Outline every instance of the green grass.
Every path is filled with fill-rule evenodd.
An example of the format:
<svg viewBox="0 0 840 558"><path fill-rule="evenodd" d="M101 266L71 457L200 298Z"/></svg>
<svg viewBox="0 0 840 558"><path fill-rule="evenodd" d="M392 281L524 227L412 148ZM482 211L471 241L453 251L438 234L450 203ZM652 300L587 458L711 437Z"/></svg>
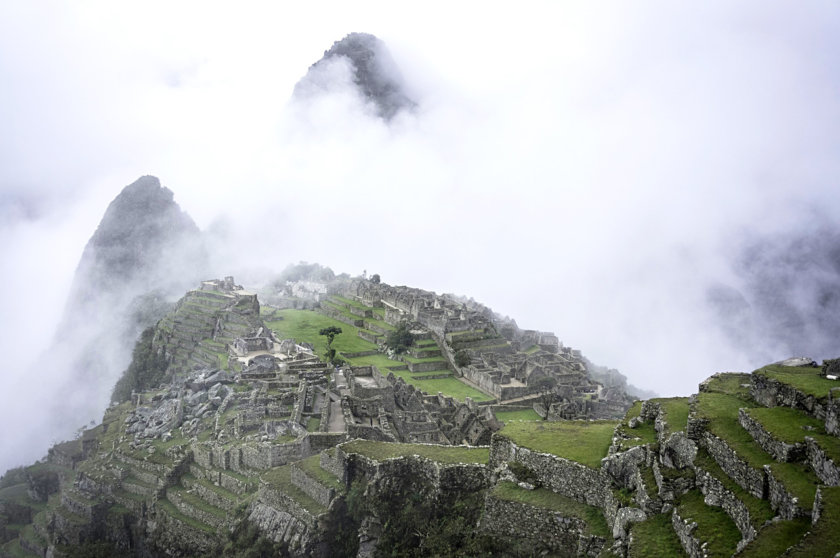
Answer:
<svg viewBox="0 0 840 558"><path fill-rule="evenodd" d="M489 463L489 447L440 446L434 445L395 443L361 440L355 440L345 443L341 447L345 453L357 453L378 461L404 456L417 455L441 463L451 464L460 463Z"/></svg>
<svg viewBox="0 0 840 558"><path fill-rule="evenodd" d="M760 558L781 556L787 549L797 543L810 528L810 520L806 518L799 518L792 520L782 520L774 522L761 530L757 537L738 554L738 558ZM814 553L807 556L815 556Z"/></svg>
<svg viewBox="0 0 840 558"><path fill-rule="evenodd" d="M268 470L261 475L261 479L267 483L273 488L282 492L293 499L315 516L323 514L327 511L325 507L292 484L291 477L291 465L286 465Z"/></svg>
<svg viewBox="0 0 840 558"><path fill-rule="evenodd" d="M606 456L617 421L569 421L549 422L542 421L538 422L513 422L507 424L498 432L518 445L540 452L553 454L595 468L599 468L601 459Z"/></svg>
<svg viewBox="0 0 840 558"><path fill-rule="evenodd" d="M307 423L306 427L308 432L318 432L320 427L321 419L316 417L310 417L307 419Z"/></svg>
<svg viewBox="0 0 840 558"><path fill-rule="evenodd" d="M321 484L329 488L333 488L339 491L343 491L345 487L336 476L320 467L320 455L317 454L296 463L296 466L305 472L309 476L315 479Z"/></svg>
<svg viewBox="0 0 840 558"><path fill-rule="evenodd" d="M326 350L326 337L318 334L320 330L332 326L342 328L342 333L336 336L332 346L340 353L345 352L352 353L373 350L377 348L375 344L360 338L357 334L358 328L333 319L327 316L308 310L285 309L277 311L275 315L282 319L274 319L266 322L267 326L273 330L280 339L293 338L299 342L308 342L314 346L316 355L321 356Z"/></svg>
<svg viewBox="0 0 840 558"><path fill-rule="evenodd" d="M622 435L626 437L619 442L619 450L625 450L637 446L647 444L656 444L658 440L658 436L655 430L655 426L652 421L639 424L633 429L629 428L629 424L630 420L639 416L641 411L642 401L636 400L626 413L624 418L621 423L620 431Z"/></svg>
<svg viewBox="0 0 840 558"><path fill-rule="evenodd" d="M675 557L683 557L687 556L673 528L670 514L657 514L645 521L633 524L631 528L632 544L629 548L628 558Z"/></svg>
<svg viewBox="0 0 840 558"><path fill-rule="evenodd" d="M508 411L494 411L497 420L504 422L517 421L532 421L541 420L541 417L532 409L524 409L526 410Z"/></svg>
<svg viewBox="0 0 840 558"><path fill-rule="evenodd" d="M719 466L715 460L702 448L698 452L695 460L695 464L719 480L724 487L732 493L745 505L749 513L751 525L757 530L768 520L772 518L774 514L769 501L757 498L734 482Z"/></svg>
<svg viewBox="0 0 840 558"><path fill-rule="evenodd" d="M822 487L822 510L819 520L810 527L810 533L804 536L800 544L788 555L792 558L832 555L840 549L840 487Z"/></svg>
<svg viewBox="0 0 840 558"><path fill-rule="evenodd" d="M357 301L338 295L332 295L330 298L335 301L339 301L348 305L359 309L368 310L373 310L373 308L365 305Z"/></svg>
<svg viewBox="0 0 840 558"><path fill-rule="evenodd" d="M401 362L390 359L385 354L378 354L374 355L347 359L351 366L376 366L383 374L387 375L387 368L392 367L406 366Z"/></svg>
<svg viewBox="0 0 840 558"><path fill-rule="evenodd" d="M722 373L711 379L706 386L705 390L710 392L721 393L739 396L743 398L749 398L749 385L751 382L751 374L745 373Z"/></svg>
<svg viewBox="0 0 840 558"><path fill-rule="evenodd" d="M537 352L541 349L538 345L535 344L522 351L527 354L532 354Z"/></svg>
<svg viewBox="0 0 840 558"><path fill-rule="evenodd" d="M694 520L697 524L697 528L693 535L702 542L708 542L706 551L710 557L730 557L734 553L741 536L740 532L730 517L723 509L706 505L702 494L697 490L693 490L681 496L678 508L678 513L683 520Z"/></svg>
<svg viewBox="0 0 840 558"><path fill-rule="evenodd" d="M790 444L803 443L806 436L814 438L817 443L835 463L840 463L840 438L826 434L823 421L818 420L801 411L786 407L749 409L748 415L758 422L777 439Z"/></svg>
<svg viewBox="0 0 840 558"><path fill-rule="evenodd" d="M471 397L475 402L492 401L494 398L468 385L454 377L450 378L423 380L413 380L409 383L431 395L435 395L439 392L463 402L466 397Z"/></svg>
<svg viewBox="0 0 840 558"><path fill-rule="evenodd" d="M165 499L160 499L155 503L167 514L192 527L212 535L216 536L216 531L213 527L181 513L171 502Z"/></svg>
<svg viewBox="0 0 840 558"><path fill-rule="evenodd" d="M836 387L840 387L840 382L826 379L820 376L821 368L817 367L790 367L778 365L769 365L755 371L754 374L761 375L772 378L789 385L808 395L812 395L818 398L827 398L830 389Z"/></svg>
<svg viewBox="0 0 840 558"><path fill-rule="evenodd" d="M583 530L585 534L608 538L610 533L607 523L600 508L583 504L544 488L529 490L523 489L513 482L504 481L499 483L493 490L492 495L501 500L523 503L536 507L557 512L566 517L578 518L586 522L588 529Z"/></svg>
<svg viewBox="0 0 840 558"><path fill-rule="evenodd" d="M670 433L682 430L686 428L689 411L688 397L675 397L673 398L665 398L655 399L651 401L659 402L668 428L665 434L666 438Z"/></svg>
<svg viewBox="0 0 840 558"><path fill-rule="evenodd" d="M764 465L769 464L775 475L793 495L797 497L801 506L808 510L813 503L814 493L819 479L803 465L794 463L776 463L752 438L738 423L738 408L743 407L754 409L755 405L734 396L716 393L704 393L698 393L697 414L712 421L709 425L709 431L721 438L752 468L760 470Z"/></svg>
<svg viewBox="0 0 840 558"><path fill-rule="evenodd" d="M418 364L432 362L440 362L444 364L448 364L446 360L440 356L429 357L423 358L416 358L406 354L401 357L405 362L409 362L414 364Z"/></svg>

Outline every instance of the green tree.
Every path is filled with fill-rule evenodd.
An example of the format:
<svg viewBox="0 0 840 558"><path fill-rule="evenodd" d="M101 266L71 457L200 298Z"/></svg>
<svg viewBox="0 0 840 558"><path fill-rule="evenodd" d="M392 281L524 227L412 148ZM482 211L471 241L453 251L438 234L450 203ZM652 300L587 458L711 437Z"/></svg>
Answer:
<svg viewBox="0 0 840 558"><path fill-rule="evenodd" d="M385 345L396 353L399 354L406 352L410 346L414 345L414 336L411 332L408 322L401 322L395 331L390 332L386 338Z"/></svg>
<svg viewBox="0 0 840 558"><path fill-rule="evenodd" d="M155 331L152 326L143 331L133 350L132 360L128 368L116 384L113 390L111 399L115 402L123 402L129 399L133 390L140 391L155 387L165 380L168 364L163 354L157 352L153 345Z"/></svg>
<svg viewBox="0 0 840 558"><path fill-rule="evenodd" d="M468 352L464 350L459 350L454 354L454 359L456 366L461 367L468 366L471 362L471 358Z"/></svg>
<svg viewBox="0 0 840 558"><path fill-rule="evenodd" d="M319 335L327 336L327 348L324 354L327 361L331 364L338 364L338 360L336 357L336 350L332 348L332 344L336 336L342 333L341 327L332 326L324 328L319 331Z"/></svg>

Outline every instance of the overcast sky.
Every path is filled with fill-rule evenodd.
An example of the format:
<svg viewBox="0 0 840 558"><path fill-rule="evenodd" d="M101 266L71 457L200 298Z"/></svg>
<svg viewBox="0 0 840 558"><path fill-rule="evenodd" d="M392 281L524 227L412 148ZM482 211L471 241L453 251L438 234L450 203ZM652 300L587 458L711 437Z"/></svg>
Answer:
<svg viewBox="0 0 840 558"><path fill-rule="evenodd" d="M339 272L380 274L385 282L471 296L530 329L548 330L598 363L620 369L634 384L666 394L692 393L701 379L722 370L750 370L757 366L721 335L703 301L708 284L733 280L727 262L746 236L790 231L839 214L840 5L835 2L601 2L488 3L396 2L240 3L186 2L32 2L0 2L0 262L5 273L0 305L2 381L17 385L28 363L51 339L82 250L111 199L142 174L156 175L201 228L250 245L219 250L220 270L244 277L302 260L321 262ZM387 124L369 115L353 95L337 95L304 109L289 100L294 85L331 44L353 30L373 33L386 42L419 108ZM25 390L0 394L0 406L27 398ZM41 382L23 381L34 390L50 385L47 369Z"/></svg>

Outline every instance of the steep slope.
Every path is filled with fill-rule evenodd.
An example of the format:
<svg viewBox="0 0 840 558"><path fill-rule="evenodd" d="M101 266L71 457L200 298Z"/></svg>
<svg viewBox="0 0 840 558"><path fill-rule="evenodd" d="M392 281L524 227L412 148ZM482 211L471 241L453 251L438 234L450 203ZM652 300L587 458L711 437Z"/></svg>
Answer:
<svg viewBox="0 0 840 558"><path fill-rule="evenodd" d="M386 120L393 118L398 111L413 107L416 103L410 99L405 90L400 73L384 43L374 35L363 33L350 33L343 39L335 42L322 58L310 67L308 72L295 87L294 94L296 98L303 99L341 90L347 87L348 77L361 97L374 105L377 115Z"/></svg>
<svg viewBox="0 0 840 558"><path fill-rule="evenodd" d="M73 431L101 414L118 375L129 363L133 345L141 331L158 320L187 286L196 282L195 276L205 273L206 259L199 230L189 216L182 212L173 198L173 193L152 176L144 176L123 189L107 208L101 222L84 249L65 308L54 338L32 367L32 375L37 378L47 373L51 381L44 383L39 400L32 402L33 407L48 410L31 416L26 431L11 433L3 440L8 459L28 460L42 454L51 440L69 437Z"/></svg>

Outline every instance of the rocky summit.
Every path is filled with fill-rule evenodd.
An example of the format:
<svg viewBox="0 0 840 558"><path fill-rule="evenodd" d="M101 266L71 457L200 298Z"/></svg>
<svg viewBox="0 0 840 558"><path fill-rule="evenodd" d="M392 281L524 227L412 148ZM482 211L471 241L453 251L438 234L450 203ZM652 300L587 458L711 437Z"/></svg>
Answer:
<svg viewBox="0 0 840 558"><path fill-rule="evenodd" d="M322 58L312 65L307 73L295 87L294 97L304 98L332 91L344 86L341 80L336 77L334 69L329 68L337 61L344 61L348 63L352 82L362 98L374 105L377 115L386 120L392 119L400 110L412 108L417 104L406 93L401 75L385 44L374 35L363 33L350 33L325 52Z"/></svg>
<svg viewBox="0 0 840 558"><path fill-rule="evenodd" d="M44 461L7 472L0 481L0 557L139 556L617 556L830 556L840 549L840 406L834 396L840 361L787 360L747 373L719 373L702 382L694 396L631 401L617 372L593 374L594 365L551 333L524 329L471 299L383 283L378 276L350 278L317 266L299 266L262 290L248 290L230 278L202 281L137 341L132 362L118 384L101 423L50 449Z"/></svg>

